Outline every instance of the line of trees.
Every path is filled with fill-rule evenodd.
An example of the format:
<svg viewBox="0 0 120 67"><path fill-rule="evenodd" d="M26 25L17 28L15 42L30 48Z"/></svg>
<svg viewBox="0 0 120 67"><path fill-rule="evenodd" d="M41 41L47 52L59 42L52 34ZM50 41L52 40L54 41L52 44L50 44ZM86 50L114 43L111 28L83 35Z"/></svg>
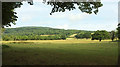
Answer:
<svg viewBox="0 0 120 67"><path fill-rule="evenodd" d="M113 42L115 38L117 41L118 35L118 31L114 31L108 32L105 30L98 30L93 33L88 33L90 32L84 33L80 33L75 36L77 39L81 39L86 38L86 39L91 38L91 40L99 40L99 41L107 39L111 39Z"/></svg>
<svg viewBox="0 0 120 67"><path fill-rule="evenodd" d="M19 28L8 28L4 29L4 32L2 36L2 39L6 41L15 40L13 41L20 40L59 40L63 39L64 40L71 35L76 34L78 34L74 36L75 38L80 39L87 38L85 39L97 40L102 41L100 40L111 39L113 42L115 38L119 38L116 36L118 36L117 32L119 31L113 31L109 32L104 30L91 31L77 30L71 30L57 29L46 27L21 27ZM42 35L46 35L47 36L42 36Z"/></svg>
<svg viewBox="0 0 120 67"><path fill-rule="evenodd" d="M12 41L25 40L55 40L66 39L66 37L64 35L60 36L57 35L53 36L45 36L35 35L31 35L25 36L27 35L19 36L21 35L16 36L12 35L5 35L1 38L5 41Z"/></svg>
<svg viewBox="0 0 120 67"><path fill-rule="evenodd" d="M6 41L13 40L58 40L63 39L64 40L71 35L76 33L85 32L89 32L89 31L75 30L71 30L57 29L46 27L22 27L18 28L6 28L4 31L3 36L2 34L2 39ZM41 36L43 35L48 35L46 36Z"/></svg>
<svg viewBox="0 0 120 67"><path fill-rule="evenodd" d="M117 41L118 36L118 32L116 31L115 31L108 32L104 30L99 31L101 30L98 30L96 31L91 35L92 37L91 41L92 40L99 40L99 41L107 39L111 39L113 42L115 38Z"/></svg>
<svg viewBox="0 0 120 67"><path fill-rule="evenodd" d="M98 30L93 33L95 34L92 34L92 40L99 40L100 41L106 39L110 39L110 35L109 32L105 31L106 30L102 30L100 31Z"/></svg>

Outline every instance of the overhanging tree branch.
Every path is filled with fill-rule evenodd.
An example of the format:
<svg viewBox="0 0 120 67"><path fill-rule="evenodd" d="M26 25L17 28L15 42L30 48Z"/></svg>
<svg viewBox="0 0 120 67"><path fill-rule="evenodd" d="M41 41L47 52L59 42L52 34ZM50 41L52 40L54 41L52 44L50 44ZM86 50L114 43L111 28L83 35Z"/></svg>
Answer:
<svg viewBox="0 0 120 67"><path fill-rule="evenodd" d="M53 14L51 13L60 12L65 12L67 10L71 11L72 10L76 9L75 5L77 5L79 10L86 13L91 14L94 12L96 15L98 12L98 8L104 5L100 3L102 2L95 2L92 0L83 0L86 2L78 2L81 0L71 0L73 2L67 2L70 1L70 0L48 0L50 1L43 0L45 4L46 3L48 4L46 5L51 5L52 9L50 13L51 16ZM20 8L22 4L21 2L3 2L2 5L2 13L3 11L2 16L2 21L3 19L2 23L2 27L3 27L7 26L5 27L11 26L11 22L12 24L16 24L15 21L17 21L18 16L17 18L16 14L18 14L13 10L16 8ZM33 1L31 0L27 0L30 5L33 5ZM57 2L58 1L60 2Z"/></svg>

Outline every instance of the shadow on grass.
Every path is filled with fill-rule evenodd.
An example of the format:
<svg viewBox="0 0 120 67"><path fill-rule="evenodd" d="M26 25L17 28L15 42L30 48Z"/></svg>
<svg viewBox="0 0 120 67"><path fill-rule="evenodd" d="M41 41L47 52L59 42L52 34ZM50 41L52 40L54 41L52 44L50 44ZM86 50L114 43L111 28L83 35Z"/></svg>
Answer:
<svg viewBox="0 0 120 67"><path fill-rule="evenodd" d="M120 42L120 40L115 40L113 41L109 41L112 42Z"/></svg>
<svg viewBox="0 0 120 67"><path fill-rule="evenodd" d="M9 44L34 44L34 42L12 42Z"/></svg>
<svg viewBox="0 0 120 67"><path fill-rule="evenodd" d="M8 49L4 49L3 52L3 65L23 65L21 64L26 65L26 64L31 65L65 65L63 64L69 65L73 64L74 65L85 65L83 64L93 65L102 64L100 65L109 64L116 64L117 60L116 61L117 55L116 55L117 53L117 49L116 49L117 47L112 48L110 47L102 46L98 47L97 44L87 44L83 45L85 44L75 45L75 46L72 44L65 45L57 44L53 45L37 43L38 45L33 44L31 47L31 42L26 42L25 41L26 45L23 45L25 43L23 42L15 42L15 44L12 44L11 42L10 47L12 48ZM12 47L11 45L16 46L17 44L17 47ZM101 43L104 45L107 43ZM4 44L7 46L10 44ZM108 49L110 50L105 50ZM109 44L108 42L107 44ZM113 44L112 42L111 44ZM21 45L22 45L21 47L20 45ZM34 45L36 46L33 46ZM23 46L25 46L23 47L22 46Z"/></svg>

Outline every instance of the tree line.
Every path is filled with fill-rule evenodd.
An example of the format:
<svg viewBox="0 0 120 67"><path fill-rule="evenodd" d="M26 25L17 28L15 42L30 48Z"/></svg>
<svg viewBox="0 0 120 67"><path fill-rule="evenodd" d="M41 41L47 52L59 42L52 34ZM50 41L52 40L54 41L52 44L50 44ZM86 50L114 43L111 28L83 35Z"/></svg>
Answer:
<svg viewBox="0 0 120 67"><path fill-rule="evenodd" d="M92 40L99 40L99 41L107 39L111 39L113 42L116 37L117 40L118 36L118 31L112 31L108 32L105 30L98 30L93 33L80 33L75 36L77 39L81 39L86 38L86 39L90 38Z"/></svg>
<svg viewBox="0 0 120 67"><path fill-rule="evenodd" d="M76 39L82 39L84 38L94 40L99 40L99 41L107 39L111 39L113 41L116 37L117 39L118 34L116 33L119 31L113 31L109 32L105 30L90 31L80 30L70 30L58 29L46 27L22 27L18 28L7 28L5 29L3 34L2 35L2 39L6 41L10 41L11 39L11 41L24 40L64 40L69 37L69 36L73 34L78 34L74 36Z"/></svg>
<svg viewBox="0 0 120 67"><path fill-rule="evenodd" d="M63 35L59 36L58 35L52 36L48 35L50 36L46 36L34 35L25 35L21 36L21 35L16 36L12 35L5 35L1 38L5 41L11 41L9 40L13 41L24 40L56 40L65 39L67 38Z"/></svg>
<svg viewBox="0 0 120 67"><path fill-rule="evenodd" d="M58 29L46 27L21 27L19 28L6 28L4 31L3 36L2 34L2 39L6 41L13 40L59 40L63 39L63 40L70 36L71 35L76 33L87 32L93 32L91 31L77 30L70 30ZM44 36L45 35L47 36Z"/></svg>

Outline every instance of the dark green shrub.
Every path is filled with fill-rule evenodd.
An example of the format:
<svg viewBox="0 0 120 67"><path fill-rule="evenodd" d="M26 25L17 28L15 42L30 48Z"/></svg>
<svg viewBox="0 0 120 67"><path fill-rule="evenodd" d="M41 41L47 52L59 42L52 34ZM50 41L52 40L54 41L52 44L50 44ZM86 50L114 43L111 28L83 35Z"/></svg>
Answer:
<svg viewBox="0 0 120 67"><path fill-rule="evenodd" d="M10 48L10 46L3 44L2 46L3 50L5 48Z"/></svg>

